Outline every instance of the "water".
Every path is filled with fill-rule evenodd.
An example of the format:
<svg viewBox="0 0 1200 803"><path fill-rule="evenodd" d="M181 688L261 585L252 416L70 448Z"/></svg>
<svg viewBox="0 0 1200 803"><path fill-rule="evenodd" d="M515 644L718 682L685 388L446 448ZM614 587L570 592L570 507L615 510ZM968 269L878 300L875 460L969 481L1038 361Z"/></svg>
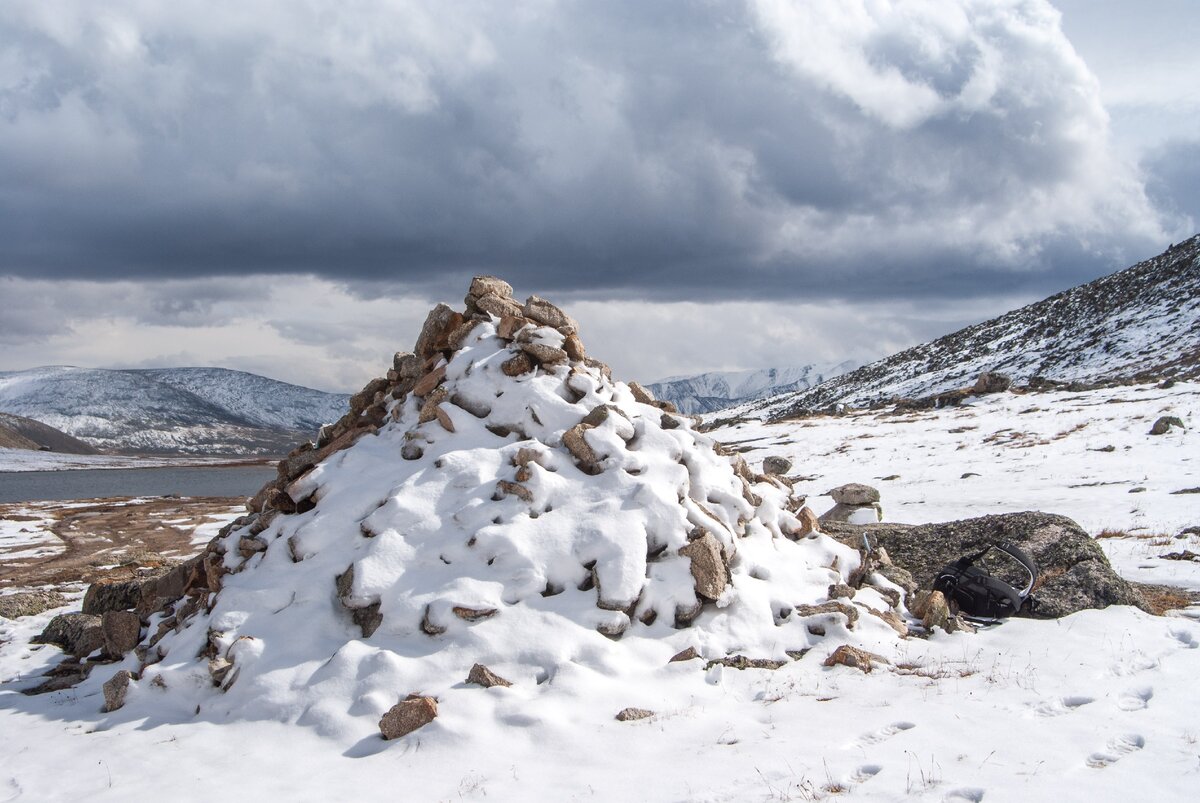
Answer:
<svg viewBox="0 0 1200 803"><path fill-rule="evenodd" d="M126 469L93 469L0 473L0 503L51 500L68 500L128 496L220 496L224 497L251 496L265 483L276 476L275 466L229 466L223 467L203 466Z"/></svg>

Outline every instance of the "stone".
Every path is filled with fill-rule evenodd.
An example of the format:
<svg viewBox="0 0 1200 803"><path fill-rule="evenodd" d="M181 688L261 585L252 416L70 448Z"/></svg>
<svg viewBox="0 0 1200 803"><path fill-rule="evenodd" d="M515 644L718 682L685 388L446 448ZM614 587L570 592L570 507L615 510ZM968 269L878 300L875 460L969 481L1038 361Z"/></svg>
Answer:
<svg viewBox="0 0 1200 803"><path fill-rule="evenodd" d="M656 400L652 393L646 389L639 383L631 381L628 386L635 400L640 403L647 404L653 404Z"/></svg>
<svg viewBox="0 0 1200 803"><path fill-rule="evenodd" d="M534 325L521 315L509 315L501 318L496 327L497 336L506 340L513 340L521 329L528 325Z"/></svg>
<svg viewBox="0 0 1200 803"><path fill-rule="evenodd" d="M839 583L828 586L827 595L831 600L842 598L851 599L856 595L856 590L850 586L844 583Z"/></svg>
<svg viewBox="0 0 1200 803"><path fill-rule="evenodd" d="M35 643L45 643L57 645L70 655L85 656L102 647L104 643L101 616L79 613L67 613L55 616L47 625L43 632L31 640Z"/></svg>
<svg viewBox="0 0 1200 803"><path fill-rule="evenodd" d="M423 447L414 441L407 441L401 448L401 455L404 460L419 460L423 455Z"/></svg>
<svg viewBox="0 0 1200 803"><path fill-rule="evenodd" d="M482 664L477 663L472 666L465 683L478 685L486 688L499 687L511 687L513 684L509 681L501 677Z"/></svg>
<svg viewBox="0 0 1200 803"><path fill-rule="evenodd" d="M453 433L456 431L455 426L452 419L443 406L439 405L434 410L435 417L441 427L448 432Z"/></svg>
<svg viewBox="0 0 1200 803"><path fill-rule="evenodd" d="M1162 435L1167 433L1173 426L1182 429L1186 428L1180 418L1175 416L1161 416L1155 421L1148 434L1155 435Z"/></svg>
<svg viewBox="0 0 1200 803"><path fill-rule="evenodd" d="M114 658L122 656L134 649L141 640L141 622L137 613L130 611L110 611L103 614L101 624L104 643L104 650L107 655Z"/></svg>
<svg viewBox="0 0 1200 803"><path fill-rule="evenodd" d="M581 340L578 335L573 333L565 338L562 347L570 360L576 362L580 362L586 360L586 350Z"/></svg>
<svg viewBox="0 0 1200 803"><path fill-rule="evenodd" d="M820 516L818 520L821 526L831 523L868 524L882 521L882 508L878 503L863 505L851 505L839 503L828 511Z"/></svg>
<svg viewBox="0 0 1200 803"><path fill-rule="evenodd" d="M83 613L95 615L100 615L107 611L128 610L136 607L141 599L141 588L144 581L134 580L113 582L100 582L90 585L85 595L82 607Z"/></svg>
<svg viewBox="0 0 1200 803"><path fill-rule="evenodd" d="M469 289L468 296L477 300L489 295L493 295L503 298L512 298L513 288L509 283L497 277L489 275L480 275L473 278Z"/></svg>
<svg viewBox="0 0 1200 803"><path fill-rule="evenodd" d="M791 469L792 465L791 461L783 457L775 455L772 455L765 458L763 462L763 471L765 474L778 475L784 475Z"/></svg>
<svg viewBox="0 0 1200 803"><path fill-rule="evenodd" d="M796 534L799 536L806 536L820 531L820 520L812 509L805 504L796 515L799 520L801 525L800 529Z"/></svg>
<svg viewBox="0 0 1200 803"><path fill-rule="evenodd" d="M268 546L265 542L258 538L252 537L240 537L238 543L238 552L243 558L247 558L251 557L255 554L266 551Z"/></svg>
<svg viewBox="0 0 1200 803"><path fill-rule="evenodd" d="M647 709L633 707L629 707L622 710L616 714L615 719L622 722L629 721L634 721L649 718L654 716L654 712Z"/></svg>
<svg viewBox="0 0 1200 803"><path fill-rule="evenodd" d="M853 629L859 618L858 609L854 606L835 600L831 600L817 605L795 605L794 612L798 617L803 618L819 615L839 614L847 617L847 629Z"/></svg>
<svg viewBox="0 0 1200 803"><path fill-rule="evenodd" d="M423 376L413 387L411 392L417 397L424 398L439 385L444 381L446 374L446 365L443 364Z"/></svg>
<svg viewBox="0 0 1200 803"><path fill-rule="evenodd" d="M567 352L565 350L540 343L525 343L521 345L522 351L530 356L540 364L547 365L553 365L566 362L568 358Z"/></svg>
<svg viewBox="0 0 1200 803"><path fill-rule="evenodd" d="M924 589L932 588L934 578L943 567L965 555L977 553L987 546L998 543L1011 543L1025 551L1036 563L1042 575L1032 593L1036 604L1024 607L1018 615L1040 618L1058 618L1080 610L1104 608L1110 605L1132 605L1147 611L1148 607L1138 590L1114 572L1099 544L1072 520L1058 515L1035 512L1023 512L988 516L952 522L921 525L887 524L860 525L826 524L823 532L855 548L859 547L865 533L876 548L885 548L895 565L910 572L916 585ZM1020 588L1022 572L1006 559L997 563L998 567L1014 571L1009 580ZM1007 576L997 570L1002 580Z"/></svg>
<svg viewBox="0 0 1200 803"><path fill-rule="evenodd" d="M840 665L858 669L865 673L870 673L873 668L873 664L878 663L886 665L890 663L886 658L859 648L846 644L842 644L823 662L823 666L830 667Z"/></svg>
<svg viewBox="0 0 1200 803"><path fill-rule="evenodd" d="M563 436L563 443L580 465L581 469L590 474L598 473L600 459L592 448L587 442L584 433L591 428L581 422L565 432Z"/></svg>
<svg viewBox="0 0 1200 803"><path fill-rule="evenodd" d="M528 354L521 352L503 363L501 366L502 371L506 376L515 377L528 373L533 370L534 364L533 360Z"/></svg>
<svg viewBox="0 0 1200 803"><path fill-rule="evenodd" d="M527 503L531 503L533 500L532 492L526 487L517 482L502 480L497 483L496 491L494 497L498 499L508 496L514 496Z"/></svg>
<svg viewBox="0 0 1200 803"><path fill-rule="evenodd" d="M0 617L11 619L39 614L47 610L67 605L67 600L61 593L54 591L33 591L7 595L0 598Z"/></svg>
<svg viewBox="0 0 1200 803"><path fill-rule="evenodd" d="M424 424L432 421L437 418L437 412L440 404L447 399L448 393L444 387L438 387L427 396L418 414L418 422Z"/></svg>
<svg viewBox="0 0 1200 803"><path fill-rule="evenodd" d="M677 653L669 659L669 663L674 662L683 662L701 658L700 654L694 646L690 646L684 650Z"/></svg>
<svg viewBox="0 0 1200 803"><path fill-rule="evenodd" d="M464 621L473 622L479 621L493 617L499 612L494 608L474 608L463 606L453 606L451 610L455 616Z"/></svg>
<svg viewBox="0 0 1200 803"><path fill-rule="evenodd" d="M759 669L776 670L783 667L787 662L783 660L759 658L750 658L744 655L736 654L708 661L705 666L705 670L719 665L740 670L753 669Z"/></svg>
<svg viewBox="0 0 1200 803"><path fill-rule="evenodd" d="M829 494L836 503L852 506L871 505L880 501L880 495L878 490L870 486L859 483L849 483L830 490Z"/></svg>
<svg viewBox="0 0 1200 803"><path fill-rule="evenodd" d="M363 638L369 638L383 622L383 617L380 611L381 603L377 601L365 606L350 609L352 621L359 626Z"/></svg>
<svg viewBox="0 0 1200 803"><path fill-rule="evenodd" d="M438 715L437 701L434 697L411 695L394 706L384 714L379 723L379 727L382 737L386 740L401 738L432 722Z"/></svg>
<svg viewBox="0 0 1200 803"><path fill-rule="evenodd" d="M48 679L33 688L23 690L22 693L26 695L36 695L69 689L73 687L88 677L94 665L90 663L80 663L67 660L53 667L43 675Z"/></svg>
<svg viewBox="0 0 1200 803"><path fill-rule="evenodd" d="M103 711L107 713L120 709L125 703L128 689L132 674L127 670L122 669L117 672L107 681L102 686L104 701Z"/></svg>
<svg viewBox="0 0 1200 803"><path fill-rule="evenodd" d="M519 303L509 298L492 295L475 300L475 305L478 310L497 319L502 319L506 317L518 317L523 315L523 308Z"/></svg>
<svg viewBox="0 0 1200 803"><path fill-rule="evenodd" d="M944 631L948 629L948 620L952 617L948 602L942 592L934 590L918 603L919 614L916 609L913 614L920 616L923 625L927 631L931 631L936 627L940 627Z"/></svg>
<svg viewBox="0 0 1200 803"><path fill-rule="evenodd" d="M1012 382L1011 378L1004 374L996 372L985 372L980 374L973 388L973 393L977 395L1004 392L1010 389Z"/></svg>
<svg viewBox="0 0 1200 803"><path fill-rule="evenodd" d="M555 328L563 334L568 335L578 333L578 324L555 305L533 294L527 299L522 311L523 316L537 323Z"/></svg>
<svg viewBox="0 0 1200 803"><path fill-rule="evenodd" d="M449 333L463 322L462 316L444 304L438 304L428 315L416 343L414 350L417 357L423 360L428 358L447 346L446 340Z"/></svg>
<svg viewBox="0 0 1200 803"><path fill-rule="evenodd" d="M679 549L679 554L690 559L690 568L694 581L694 588L699 597L715 602L721 595L729 584L729 570L719 541L710 533L706 533Z"/></svg>
<svg viewBox="0 0 1200 803"><path fill-rule="evenodd" d="M411 380L419 378L422 374L423 360L416 355L410 352L396 352L393 359L393 363L394 369L401 380Z"/></svg>

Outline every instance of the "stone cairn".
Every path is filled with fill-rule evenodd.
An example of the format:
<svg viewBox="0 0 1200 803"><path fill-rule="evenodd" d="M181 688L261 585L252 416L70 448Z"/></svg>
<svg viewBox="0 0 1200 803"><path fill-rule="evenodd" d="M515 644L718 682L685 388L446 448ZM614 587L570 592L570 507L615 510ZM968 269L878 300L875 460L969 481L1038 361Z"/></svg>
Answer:
<svg viewBox="0 0 1200 803"><path fill-rule="evenodd" d="M857 524L874 523L882 520L882 510L879 491L875 488L861 483L850 483L834 488L828 492L836 505L820 517L820 523L837 522L844 522Z"/></svg>
<svg viewBox="0 0 1200 803"><path fill-rule="evenodd" d="M164 656L158 644L168 633L179 632L198 613L211 611L226 575L241 571L270 546L262 535L277 517L307 512L316 506L313 483L305 479L317 465L399 416L402 406L392 400L416 400L420 424L436 424L451 434L456 430L446 405L453 405L482 418L488 414L446 387L446 366L481 321L493 324L498 337L509 344L513 355L501 366L504 374L513 378L544 368L564 366L592 371L611 381L611 369L586 354L576 322L547 300L531 295L523 304L512 297L512 286L492 276L474 278L461 313L441 303L429 313L412 352L398 352L387 375L373 380L350 399L348 412L338 421L321 429L316 440L299 446L278 463L277 475L247 502L247 513L226 525L198 556L154 575L122 583L96 584L89 589L82 613L56 617L42 639L63 646L70 656L34 693L69 687L83 679L95 664L116 662L132 650L140 660L138 671L117 673L105 687L105 709L114 711L123 704L126 686ZM901 635L907 635L901 594L882 571L861 571L847 583L830 586L828 603L796 606L795 615L821 621L842 616L851 630L862 611L880 618ZM772 461L763 474L754 472L742 458L714 442L710 446L730 461L744 500L753 510L764 502L751 485L766 482L785 492L787 525L780 528L782 535L795 540L820 531L816 516L792 490L784 460ZM697 601L694 609L676 611L676 627L687 627L705 604L716 602L730 582L730 550L709 532L692 539L678 553L689 560ZM601 404L562 435L562 444L583 472L596 475L604 468L583 434L621 411ZM410 696L397 705L381 725L385 738L394 738L436 717L436 699ZM364 606L353 598L353 565L335 580L337 596L367 639L383 623L378 601ZM878 491L854 483L833 491L839 509L879 511ZM237 671L210 633L209 648L203 652L214 685L225 690L236 680ZM658 401L636 382L627 384L635 401L661 409L661 429L677 429L688 422L670 403ZM842 602L869 585L894 603L886 612ZM528 499L520 464L514 481L500 481L496 494ZM399 456L413 461L423 457L422 438L410 431ZM474 668L467 682L485 686L508 684L485 667ZM454 616L470 621L496 612L455 608ZM547 326L562 336L559 346L533 334ZM439 634L439 624L427 618L421 628L430 636ZM534 453L516 456L516 462L538 460ZM825 626L814 624L808 631L815 634Z"/></svg>

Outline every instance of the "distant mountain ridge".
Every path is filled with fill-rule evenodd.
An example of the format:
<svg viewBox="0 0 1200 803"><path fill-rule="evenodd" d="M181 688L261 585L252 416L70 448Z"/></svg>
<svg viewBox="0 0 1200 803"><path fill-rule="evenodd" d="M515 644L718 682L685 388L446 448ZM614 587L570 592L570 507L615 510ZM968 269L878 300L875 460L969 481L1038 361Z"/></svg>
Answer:
<svg viewBox="0 0 1200 803"><path fill-rule="evenodd" d="M682 413L701 414L733 406L748 401L789 392L807 389L856 367L857 363L846 361L835 365L825 366L809 365L767 368L754 370L710 372L689 376L670 377L646 385L656 398L673 403Z"/></svg>
<svg viewBox="0 0 1200 803"><path fill-rule="evenodd" d="M1036 377L1059 381L1101 382L1126 379L1194 376L1200 373L1200 235L1196 235L1143 262L1035 303L880 360L808 389L740 406L734 413L774 419L839 403L859 406L893 398L916 398L971 385L982 371L998 371L1023 384Z"/></svg>
<svg viewBox="0 0 1200 803"><path fill-rule="evenodd" d="M348 396L314 390L239 371L217 368L182 368L114 370L54 366L0 373L0 411L36 420L105 451L163 454L279 455L301 440L313 436L319 427L340 417L347 408Z"/></svg>

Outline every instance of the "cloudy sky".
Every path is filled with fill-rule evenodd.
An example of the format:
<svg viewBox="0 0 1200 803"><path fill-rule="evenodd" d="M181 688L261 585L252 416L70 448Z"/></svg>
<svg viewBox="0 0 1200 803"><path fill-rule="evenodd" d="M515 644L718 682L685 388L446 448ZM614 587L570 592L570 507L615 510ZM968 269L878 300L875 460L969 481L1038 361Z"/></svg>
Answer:
<svg viewBox="0 0 1200 803"><path fill-rule="evenodd" d="M1151 256L1200 229L1200 18L1193 0L741 0L683 3L581 0L326 2L13 0L0 27L0 371L54 364L118 367L218 364L330 390L352 390L385 368L392 351L409 347L432 301L460 302L472 273L492 273L558 302L580 320L587 347L626 378L879 357Z"/></svg>

